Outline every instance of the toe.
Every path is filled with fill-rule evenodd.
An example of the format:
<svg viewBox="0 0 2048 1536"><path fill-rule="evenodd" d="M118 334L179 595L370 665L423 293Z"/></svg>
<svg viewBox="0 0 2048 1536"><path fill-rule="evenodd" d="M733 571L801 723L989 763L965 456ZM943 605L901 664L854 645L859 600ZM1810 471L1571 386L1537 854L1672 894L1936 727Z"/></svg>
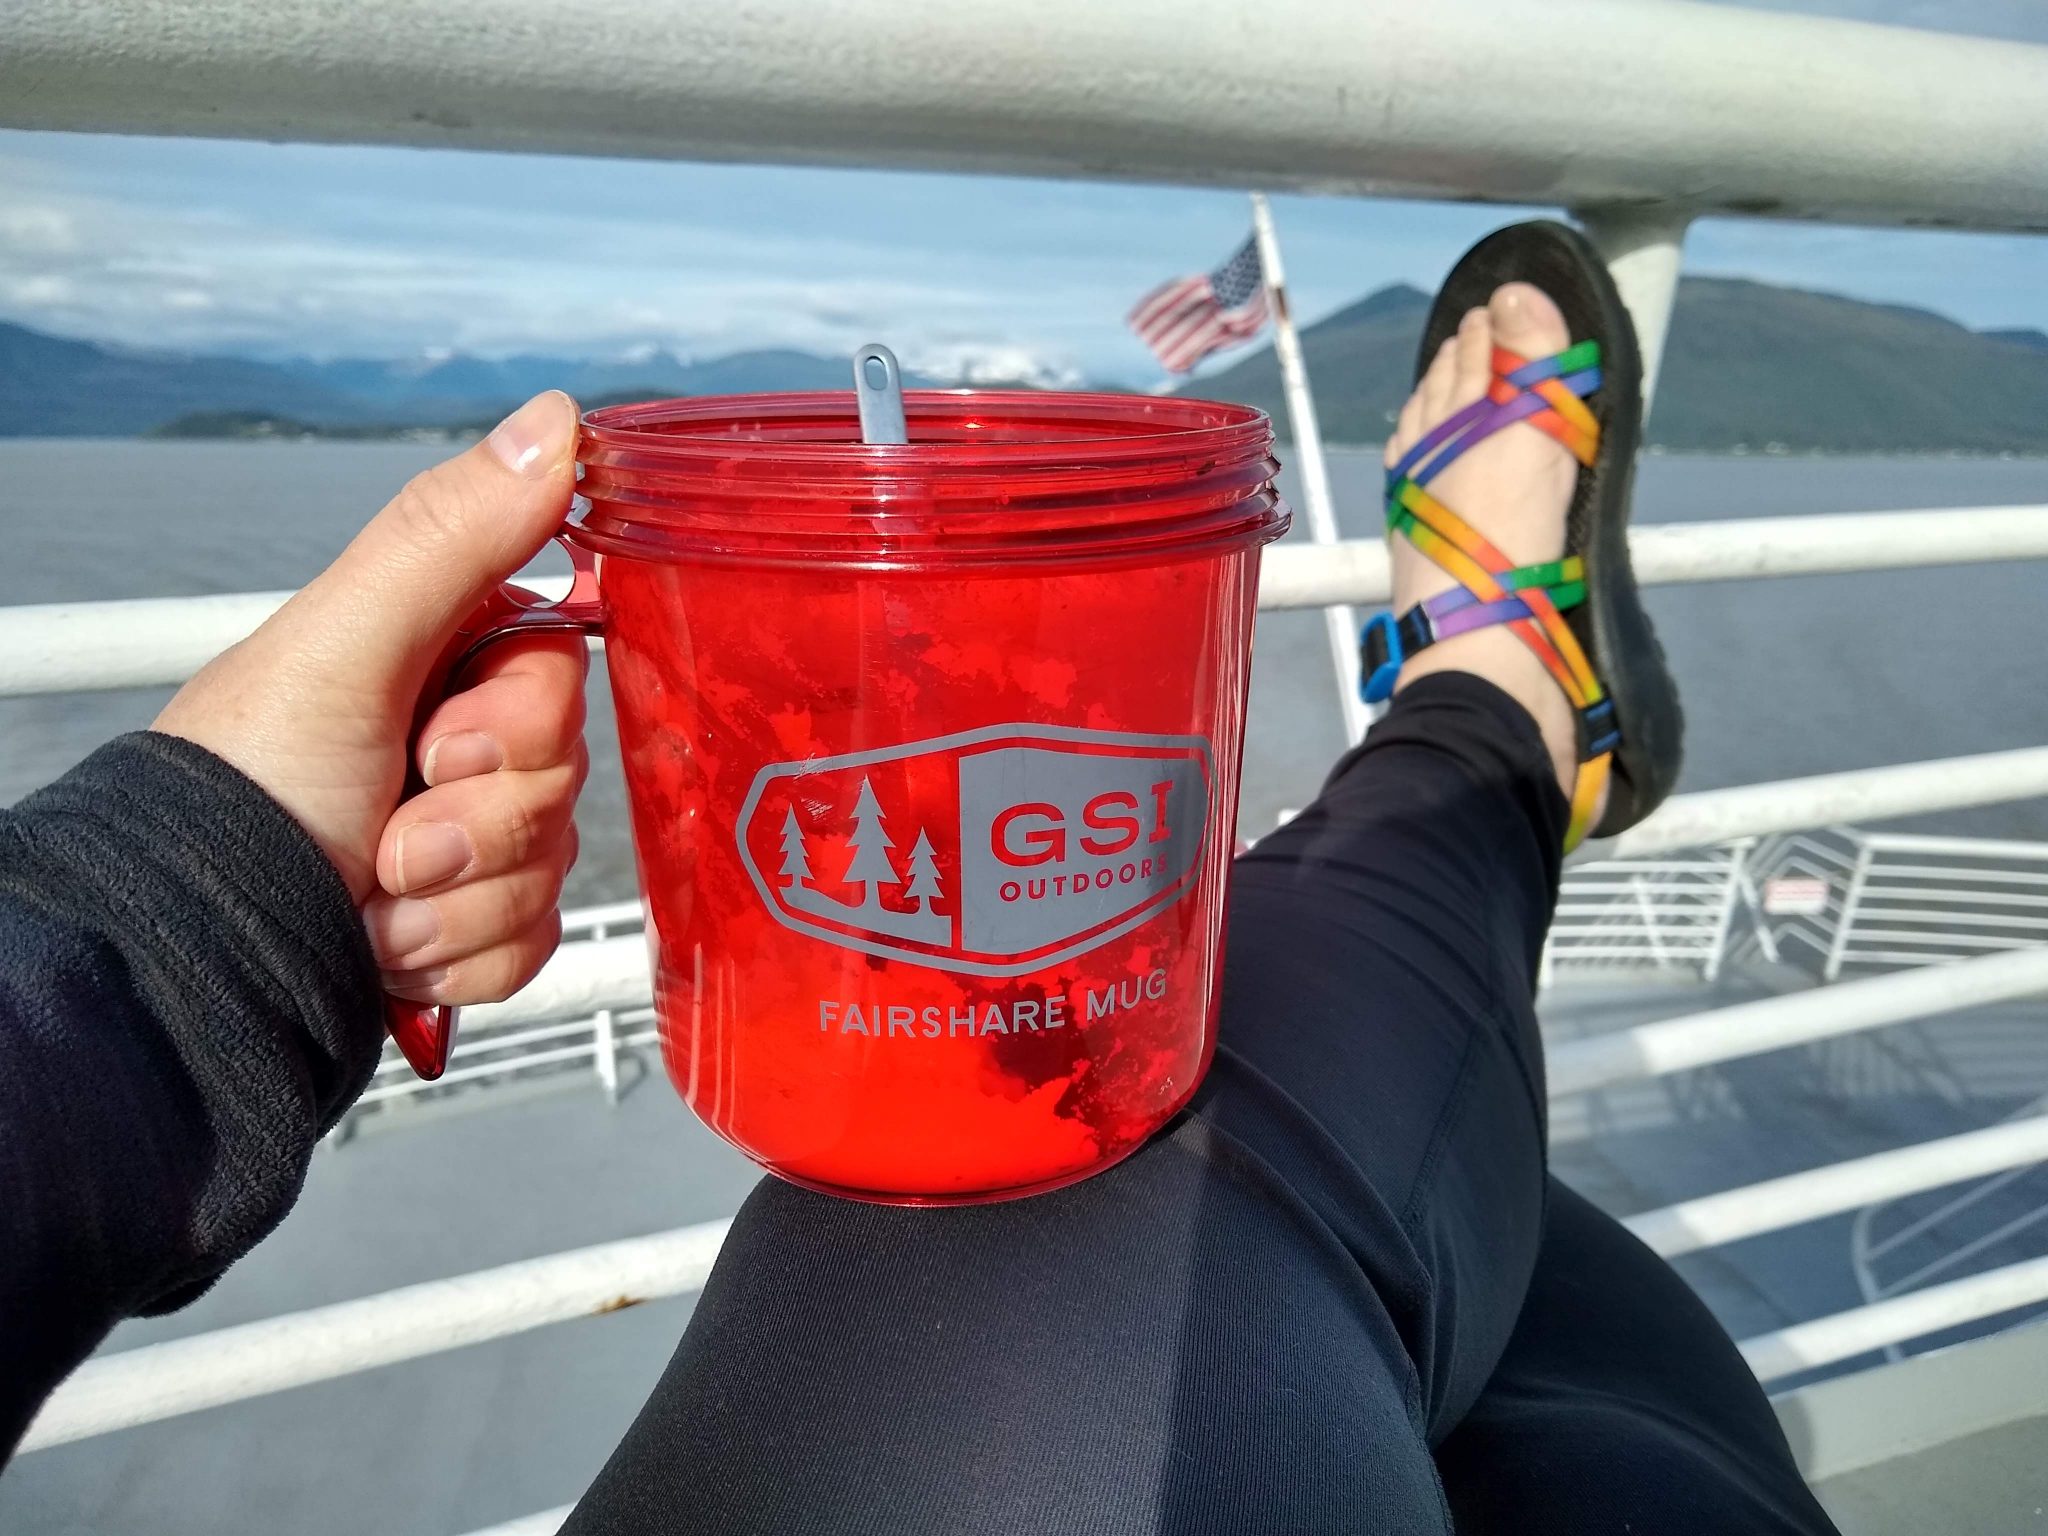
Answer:
<svg viewBox="0 0 2048 1536"><path fill-rule="evenodd" d="M1390 438L1385 463L1390 469L1420 438L1424 429L1422 424L1423 402L1419 386L1408 398L1400 411L1395 432Z"/></svg>
<svg viewBox="0 0 2048 1536"><path fill-rule="evenodd" d="M1422 426L1425 431L1443 420L1449 412L1449 404L1456 375L1456 337L1445 338L1420 384L1418 391L1422 404Z"/></svg>
<svg viewBox="0 0 2048 1536"><path fill-rule="evenodd" d="M1449 401L1450 410L1457 411L1483 398L1491 376L1492 330L1488 310L1474 308L1464 315L1454 340L1454 374Z"/></svg>
<svg viewBox="0 0 2048 1536"><path fill-rule="evenodd" d="M1507 283L1495 291L1489 305L1490 327L1496 343L1526 359L1547 356L1563 349L1571 340L1560 311L1548 295L1527 282Z"/></svg>

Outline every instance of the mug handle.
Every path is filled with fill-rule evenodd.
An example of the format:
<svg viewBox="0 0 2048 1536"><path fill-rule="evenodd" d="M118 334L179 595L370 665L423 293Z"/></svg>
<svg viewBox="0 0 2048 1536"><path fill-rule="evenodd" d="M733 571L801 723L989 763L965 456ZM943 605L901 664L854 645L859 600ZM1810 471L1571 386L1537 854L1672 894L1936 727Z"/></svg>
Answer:
<svg viewBox="0 0 2048 1536"><path fill-rule="evenodd" d="M531 591L509 583L498 586L459 626L445 653L452 659L422 702L418 718L423 722L430 705L454 692L462 672L484 649L509 638L538 633L594 633L600 631L605 612L599 595L596 557L561 533L555 537L568 553L574 572L571 590L555 604ZM386 1028L416 1075L431 1082L445 1073L453 1043L457 1010L450 1006L419 1003L387 995L384 1000ZM409 770L408 797L422 787L416 771ZM418 742L408 742L408 762Z"/></svg>

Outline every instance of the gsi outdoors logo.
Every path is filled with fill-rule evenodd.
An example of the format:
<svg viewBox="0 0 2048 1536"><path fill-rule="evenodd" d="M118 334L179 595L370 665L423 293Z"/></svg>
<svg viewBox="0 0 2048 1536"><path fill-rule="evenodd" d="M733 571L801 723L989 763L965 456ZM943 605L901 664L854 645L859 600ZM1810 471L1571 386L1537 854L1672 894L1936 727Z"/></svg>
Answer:
<svg viewBox="0 0 2048 1536"><path fill-rule="evenodd" d="M1211 792L1208 740L1008 723L874 751L765 766L756 776L741 811L737 836L740 855L767 910L784 926L848 949L986 977L1020 975L1085 952L1140 925L1186 896L1197 878Z"/></svg>

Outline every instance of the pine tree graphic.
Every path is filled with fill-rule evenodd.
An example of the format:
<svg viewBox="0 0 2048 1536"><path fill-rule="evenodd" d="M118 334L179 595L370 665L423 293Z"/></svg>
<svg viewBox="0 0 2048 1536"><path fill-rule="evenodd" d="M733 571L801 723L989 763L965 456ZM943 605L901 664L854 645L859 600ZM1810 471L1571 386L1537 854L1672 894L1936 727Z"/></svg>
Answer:
<svg viewBox="0 0 2048 1536"><path fill-rule="evenodd" d="M931 912L930 902L942 895L933 849L925 832L921 828L910 856L910 880L905 894L915 902L920 912Z"/></svg>
<svg viewBox="0 0 2048 1536"><path fill-rule="evenodd" d="M919 832L910 855L906 909L882 906L882 886L904 886L890 852L895 845L885 829L882 809L869 781L862 779L846 841L852 853L840 884L859 887L859 899L848 901L821 888L814 875L804 830L792 806L786 810L780 836L782 856L776 902L787 910L823 918L830 925L849 924L870 935L941 946L951 943L954 918L933 911L932 903L944 895L934 849L924 830ZM817 935L838 943L841 930L835 927Z"/></svg>
<svg viewBox="0 0 2048 1536"><path fill-rule="evenodd" d="M864 775L857 800L849 843L854 852L844 877L847 883L865 883L866 888L860 906L861 911L880 907L880 886L902 884L887 853L894 846L882 824L883 816L869 780Z"/></svg>
<svg viewBox="0 0 2048 1536"><path fill-rule="evenodd" d="M792 808L786 811L785 823L781 836L783 859L780 872L785 881L785 889L795 889L808 885L812 878L802 831Z"/></svg>

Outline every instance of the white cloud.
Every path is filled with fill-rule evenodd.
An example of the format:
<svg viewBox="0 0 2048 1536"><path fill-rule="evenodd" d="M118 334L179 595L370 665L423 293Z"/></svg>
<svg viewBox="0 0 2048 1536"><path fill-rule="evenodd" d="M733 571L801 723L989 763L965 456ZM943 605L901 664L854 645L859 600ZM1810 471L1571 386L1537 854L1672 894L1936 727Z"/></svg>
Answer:
<svg viewBox="0 0 2048 1536"><path fill-rule="evenodd" d="M27 252L39 252L52 255L67 253L75 248L77 241L74 223L61 209L45 206L0 206L0 244Z"/></svg>
<svg viewBox="0 0 2048 1536"><path fill-rule="evenodd" d="M9 304L30 310L42 307L64 305L73 298L74 288L68 278L44 272L22 275L0 275L0 293Z"/></svg>
<svg viewBox="0 0 2048 1536"><path fill-rule="evenodd" d="M945 356L959 367L1069 372L1047 338L1097 306L1057 282L1020 289L1002 274L930 273L903 252L848 241L817 241L628 217L572 216L551 209L463 211L458 241L432 210L418 210L416 221L362 218L339 230L227 209L121 197L68 186L45 173L33 199L15 204L0 223L0 302L22 322L129 345L190 350L397 354L546 350L596 356L643 347L702 357L759 345L842 351L879 336L908 356Z"/></svg>
<svg viewBox="0 0 2048 1536"><path fill-rule="evenodd" d="M1039 349L1023 345L980 345L954 342L923 347L903 359L912 370L973 385L1024 382L1047 388L1071 387L1082 383L1083 373L1069 360L1050 356Z"/></svg>
<svg viewBox="0 0 2048 1536"><path fill-rule="evenodd" d="M1222 191L396 150L0 133L0 316L59 332L148 347L321 355L549 352L600 358L656 349L699 358L766 345L839 352L882 339L918 368L973 377L1087 378L1142 387L1161 375L1122 322L1131 302L1163 279L1221 261L1245 235L1244 198ZM1936 309L1978 325L2043 323L2038 242L1997 237L1887 233L1711 219L1688 240L1688 270L1737 273ZM1432 287L1460 249L1526 210L1289 197L1275 200L1297 311L1311 321L1393 280ZM1871 0L1896 9L1929 0Z"/></svg>

